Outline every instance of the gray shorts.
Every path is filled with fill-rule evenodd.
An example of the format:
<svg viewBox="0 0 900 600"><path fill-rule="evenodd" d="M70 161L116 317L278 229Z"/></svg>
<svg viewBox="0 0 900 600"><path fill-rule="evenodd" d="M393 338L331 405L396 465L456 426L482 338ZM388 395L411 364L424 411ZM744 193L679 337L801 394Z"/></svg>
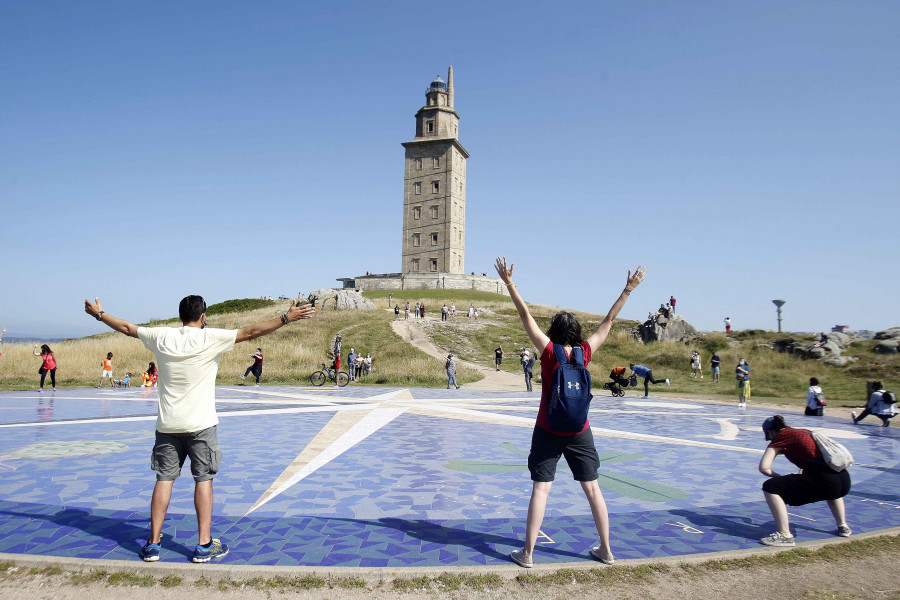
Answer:
<svg viewBox="0 0 900 600"><path fill-rule="evenodd" d="M217 430L216 425L200 431L188 433L163 433L156 430L156 438L151 457L151 469L157 473L157 481L173 481L178 478L186 458L190 455L191 461L191 473L196 482L212 480L219 468L221 460L221 452L217 439Z"/></svg>

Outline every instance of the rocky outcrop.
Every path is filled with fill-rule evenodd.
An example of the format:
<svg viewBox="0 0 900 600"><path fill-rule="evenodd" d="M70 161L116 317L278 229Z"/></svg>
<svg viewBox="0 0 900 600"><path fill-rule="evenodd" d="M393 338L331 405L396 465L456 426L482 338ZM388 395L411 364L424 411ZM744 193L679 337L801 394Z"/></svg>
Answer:
<svg viewBox="0 0 900 600"><path fill-rule="evenodd" d="M873 338L881 341L873 348L874 352L881 354L894 354L900 352L900 328L896 327L877 332Z"/></svg>
<svg viewBox="0 0 900 600"><path fill-rule="evenodd" d="M660 316L654 320L649 320L632 329L632 334L634 338L645 343L650 342L671 340L687 342L698 336L699 332L681 316L673 315L669 317Z"/></svg>
<svg viewBox="0 0 900 600"><path fill-rule="evenodd" d="M826 364L841 367L856 361L857 357L844 356L843 354L851 341L851 337L846 334L835 332L823 334L824 338L814 343L807 340L798 340L790 338L785 338L777 340L772 344L772 348L777 351L796 355L806 359L822 361Z"/></svg>
<svg viewBox="0 0 900 600"><path fill-rule="evenodd" d="M311 291L306 298L318 308L326 309L351 310L371 310L376 308L373 302L363 297L362 292L351 289L333 289L325 288Z"/></svg>

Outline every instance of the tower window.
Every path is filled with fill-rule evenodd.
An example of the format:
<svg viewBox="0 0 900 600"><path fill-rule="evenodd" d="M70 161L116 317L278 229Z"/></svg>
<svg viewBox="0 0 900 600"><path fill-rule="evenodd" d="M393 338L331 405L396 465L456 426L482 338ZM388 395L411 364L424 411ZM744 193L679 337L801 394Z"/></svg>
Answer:
<svg viewBox="0 0 900 600"><path fill-rule="evenodd" d="M419 259L412 259L411 262L411 271L416 272L420 271L420 263Z"/></svg>
<svg viewBox="0 0 900 600"><path fill-rule="evenodd" d="M421 194L421 182L415 182L414 185L414 194L419 195Z"/></svg>
<svg viewBox="0 0 900 600"><path fill-rule="evenodd" d="M439 181L433 181L432 184L432 193L439 193L440 190Z"/></svg>
<svg viewBox="0 0 900 600"><path fill-rule="evenodd" d="M439 216L439 207L436 205L431 207L431 217L436 220Z"/></svg>
<svg viewBox="0 0 900 600"><path fill-rule="evenodd" d="M413 235L412 233L412 238L413 246L415 247L419 247L421 243L421 240L420 233L414 233Z"/></svg>
<svg viewBox="0 0 900 600"><path fill-rule="evenodd" d="M427 121L426 124L426 129L428 133L434 133L434 121Z"/></svg>
<svg viewBox="0 0 900 600"><path fill-rule="evenodd" d="M431 271L433 272L437 272L438 268L438 261L436 258L432 258L431 261Z"/></svg>
<svg viewBox="0 0 900 600"><path fill-rule="evenodd" d="M433 168L439 168L440 166L440 157L433 157Z"/></svg>
<svg viewBox="0 0 900 600"><path fill-rule="evenodd" d="M418 206L413 208L413 218L416 220L421 219L421 207Z"/></svg>
<svg viewBox="0 0 900 600"><path fill-rule="evenodd" d="M433 246L437 246L438 244L438 233L432 233L431 236L431 245Z"/></svg>
<svg viewBox="0 0 900 600"><path fill-rule="evenodd" d="M415 162L415 166L416 170L421 170L423 166L423 162L421 158L416 158L414 162Z"/></svg>

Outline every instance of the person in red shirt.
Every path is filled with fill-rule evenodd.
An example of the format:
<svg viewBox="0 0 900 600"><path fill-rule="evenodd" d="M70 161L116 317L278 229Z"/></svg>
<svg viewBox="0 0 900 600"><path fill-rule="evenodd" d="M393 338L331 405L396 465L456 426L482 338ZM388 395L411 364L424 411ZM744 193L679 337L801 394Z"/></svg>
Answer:
<svg viewBox="0 0 900 600"><path fill-rule="evenodd" d="M533 567L533 552L544 516L548 497L559 459L564 456L576 480L580 482L588 500L600 540L599 545L591 548L590 555L606 564L613 564L614 558L610 547L608 511L601 491L597 483L599 460L589 423L586 421L582 429L574 433L555 431L549 427L547 415L553 376L559 366L554 349L554 344L563 346L567 357L572 360L573 348L581 348L585 366L590 362L593 353L603 344L609 333L612 323L624 305L629 295L646 276L645 269L640 265L633 274L629 270L625 287L597 329L587 340L583 340L581 326L574 314L564 311L554 315L547 333L541 331L512 281L513 265L507 266L507 259L498 257L494 266L507 288L528 336L537 348L541 350L542 393L528 460L528 465L533 485L527 517L524 549L513 551L510 558L521 567Z"/></svg>
<svg viewBox="0 0 900 600"><path fill-rule="evenodd" d="M765 545L787 547L795 545L794 537L790 532L787 505L798 506L825 500L834 516L837 528L836 534L848 538L852 532L846 522L844 498L850 490L851 482L848 470L836 471L826 464L818 447L809 430L788 427L780 414L766 419L762 426L765 438L770 443L759 463L759 472L771 478L762 485L765 498L774 518L777 531L759 541ZM772 470L772 463L777 455L782 455L803 471L797 474L780 475Z"/></svg>
<svg viewBox="0 0 900 600"><path fill-rule="evenodd" d="M40 356L42 360L42 365L39 370L41 376L40 383L39 392L43 392L43 389L46 375L49 373L51 377L52 390L56 391L56 377L57 363L54 355L47 343L40 346L40 353L38 353L38 344L35 342L33 349L34 356Z"/></svg>

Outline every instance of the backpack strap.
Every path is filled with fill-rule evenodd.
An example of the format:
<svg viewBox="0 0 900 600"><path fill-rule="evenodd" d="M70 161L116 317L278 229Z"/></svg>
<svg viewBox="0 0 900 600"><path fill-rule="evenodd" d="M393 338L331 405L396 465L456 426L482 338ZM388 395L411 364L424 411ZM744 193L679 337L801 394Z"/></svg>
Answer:
<svg viewBox="0 0 900 600"><path fill-rule="evenodd" d="M585 366L584 361L584 357L583 348L580 346L576 347L573 347L573 356L576 366L583 368Z"/></svg>
<svg viewBox="0 0 900 600"><path fill-rule="evenodd" d="M553 348L555 356L559 365L568 364L569 360L562 345L553 344Z"/></svg>

